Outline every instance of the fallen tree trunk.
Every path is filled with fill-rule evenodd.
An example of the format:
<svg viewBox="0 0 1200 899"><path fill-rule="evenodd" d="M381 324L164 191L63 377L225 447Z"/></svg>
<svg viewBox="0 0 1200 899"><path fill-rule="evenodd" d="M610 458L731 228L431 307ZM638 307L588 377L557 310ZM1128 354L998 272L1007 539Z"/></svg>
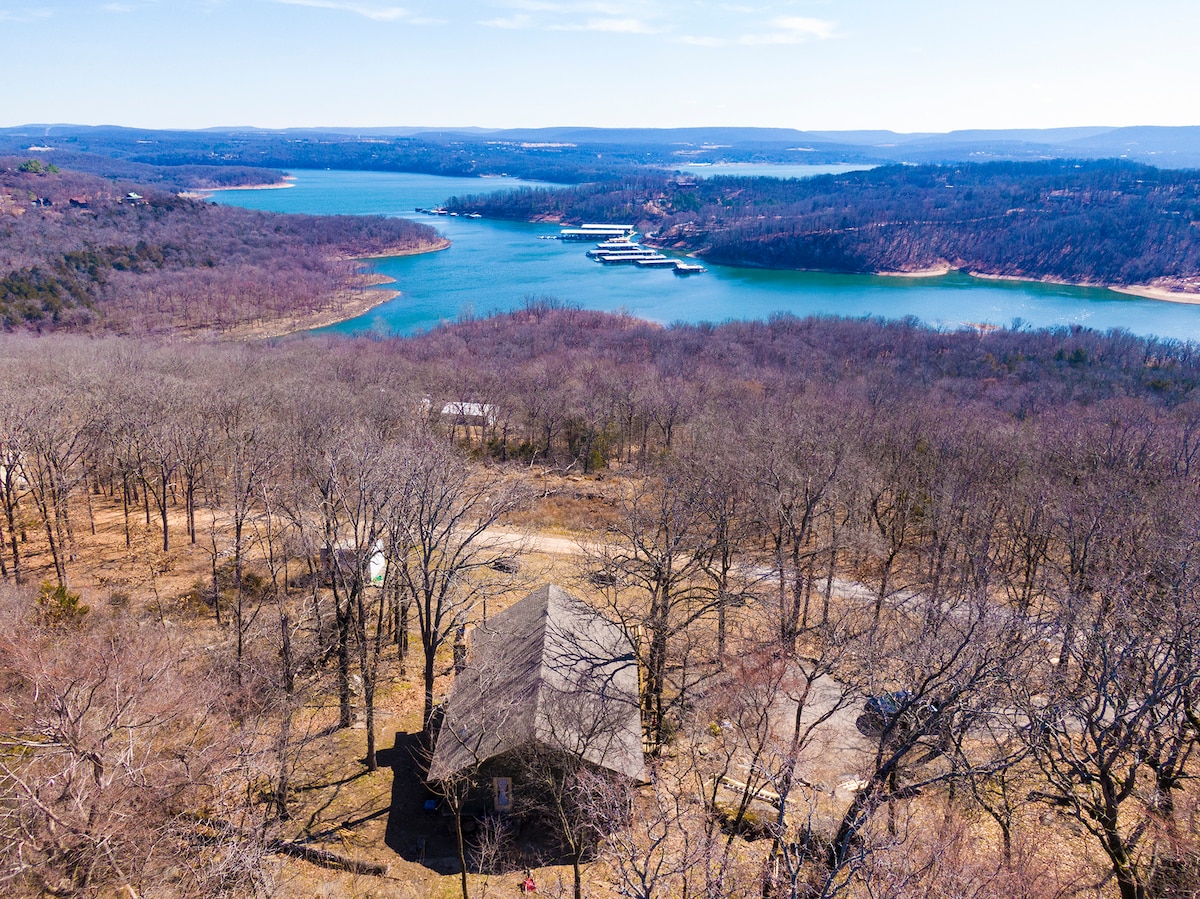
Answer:
<svg viewBox="0 0 1200 899"><path fill-rule="evenodd" d="M320 866L360 874L376 876L386 876L390 870L388 864L355 859L332 851L290 840L274 839L266 842L264 848L269 852L298 858ZM207 839L227 839L231 836L249 841L254 838L243 830L225 821L196 815L188 815L189 818L219 834Z"/></svg>
<svg viewBox="0 0 1200 899"><path fill-rule="evenodd" d="M292 856L325 867L347 871L351 873L378 876L388 875L389 865L355 859L330 851L291 841L277 840L269 843L267 848L272 852Z"/></svg>

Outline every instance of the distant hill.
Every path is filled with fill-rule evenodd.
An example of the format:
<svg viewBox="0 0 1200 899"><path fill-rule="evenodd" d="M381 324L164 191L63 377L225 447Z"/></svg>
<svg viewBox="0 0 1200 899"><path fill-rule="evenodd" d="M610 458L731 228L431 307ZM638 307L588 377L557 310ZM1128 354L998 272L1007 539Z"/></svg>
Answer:
<svg viewBox="0 0 1200 899"><path fill-rule="evenodd" d="M571 184L624 176L638 171L696 163L940 163L1119 158L1163 168L1200 168L1200 127L1090 127L1051 129L965 130L945 134L878 131L807 131L773 128L736 128L612 129L577 127L522 129L441 129L412 127L287 129L217 128L200 131L151 131L108 126L94 127L56 124L0 129L0 154L14 155L37 152L57 164L102 173L91 157L165 169L182 166L266 168L276 177L278 170L331 167L355 170L402 171L462 176L504 174Z"/></svg>
<svg viewBox="0 0 1200 899"><path fill-rule="evenodd" d="M773 147L783 161L796 162L797 147L816 154L840 154L879 161L912 162L942 162L1063 158L1078 159L1123 158L1169 168L1200 167L1200 127L1084 127L1049 129L965 130L946 133L899 133L888 131L804 131L788 129L744 128L623 129L555 128L490 131L490 139L533 142L572 142L580 144L632 144L656 146L687 146L734 150L749 147ZM458 133L444 131L438 133L443 140ZM429 137L429 133L416 131L414 137Z"/></svg>
<svg viewBox="0 0 1200 899"><path fill-rule="evenodd" d="M994 276L1111 286L1152 285L1179 290L1200 291L1200 175L1117 161L1044 161L889 166L805 179L717 177L700 179L660 174L559 190L529 190L452 199L446 205L455 211L526 220L633 222L653 245L693 253L715 262L752 267L870 273L957 269Z"/></svg>

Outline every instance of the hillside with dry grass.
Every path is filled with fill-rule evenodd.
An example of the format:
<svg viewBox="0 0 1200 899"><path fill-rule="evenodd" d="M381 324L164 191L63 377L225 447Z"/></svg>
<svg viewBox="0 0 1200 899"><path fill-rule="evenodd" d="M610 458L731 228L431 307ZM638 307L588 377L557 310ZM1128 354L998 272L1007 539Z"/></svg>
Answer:
<svg viewBox="0 0 1200 899"><path fill-rule="evenodd" d="M1192 346L1083 331L936 333L905 323L815 320L668 328L539 301L509 315L460 323L412 339L169 346L141 339L6 336L0 371L0 893L16 896L511 896L528 871L549 896L1188 896L1200 883L1195 776L1197 661L1196 505L1199 366ZM454 688L456 656L498 612L546 582L557 583L632 637L650 783L620 783L570 763L553 768L554 790L517 789L511 816L465 809L449 784L424 781L442 704Z"/></svg>

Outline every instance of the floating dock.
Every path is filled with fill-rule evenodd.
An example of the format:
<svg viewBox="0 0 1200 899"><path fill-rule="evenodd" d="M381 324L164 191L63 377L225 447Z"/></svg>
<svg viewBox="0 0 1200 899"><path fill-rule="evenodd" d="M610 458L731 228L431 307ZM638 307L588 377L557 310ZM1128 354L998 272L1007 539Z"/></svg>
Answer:
<svg viewBox="0 0 1200 899"><path fill-rule="evenodd" d="M633 264L648 261L664 260L667 258L650 250L640 252L608 253L593 257L597 261L606 264Z"/></svg>
<svg viewBox="0 0 1200 899"><path fill-rule="evenodd" d="M633 241L633 237L636 232L633 225L585 223L578 227L562 229L557 239L564 240L582 240L601 241L585 254L594 261L607 265L624 264L653 269L668 268L680 275L700 274L707 271L703 266L669 257L654 249L645 247ZM540 239L554 239L544 236Z"/></svg>
<svg viewBox="0 0 1200 899"><path fill-rule="evenodd" d="M645 248L637 244L630 243L613 249L598 247L587 254L592 260L604 263L625 262L635 262L643 260L665 260L665 256L656 250Z"/></svg>
<svg viewBox="0 0 1200 899"><path fill-rule="evenodd" d="M642 248L640 244L634 242L628 237L607 240L597 245L593 250L589 250L587 255L593 256L608 252L618 252L628 250L641 250Z"/></svg>
<svg viewBox="0 0 1200 899"><path fill-rule="evenodd" d="M565 228L561 230L559 236L559 240L583 240L592 241L610 239L628 238L636 231L632 225L618 224L614 225L590 223L586 223L576 228Z"/></svg>

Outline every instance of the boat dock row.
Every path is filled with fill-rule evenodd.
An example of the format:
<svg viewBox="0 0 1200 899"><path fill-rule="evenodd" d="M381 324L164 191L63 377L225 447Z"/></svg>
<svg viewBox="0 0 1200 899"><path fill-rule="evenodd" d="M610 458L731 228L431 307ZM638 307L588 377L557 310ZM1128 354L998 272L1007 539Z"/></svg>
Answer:
<svg viewBox="0 0 1200 899"><path fill-rule="evenodd" d="M630 236L633 232L629 232L626 236L611 238L600 243L586 254L595 261L608 265L617 264L631 264L643 268L671 268L678 274L689 274L702 273L706 271L702 266L671 258L655 250L644 247L633 241Z"/></svg>
<svg viewBox="0 0 1200 899"><path fill-rule="evenodd" d="M460 217L460 213L449 211L441 207L428 208L416 207L414 211L419 214L442 216ZM483 216L478 213L462 213L461 217L472 219L479 219Z"/></svg>
<svg viewBox="0 0 1200 899"><path fill-rule="evenodd" d="M578 227L565 228L560 231L559 240L587 241L622 238L629 238L635 231L633 225L584 223Z"/></svg>

